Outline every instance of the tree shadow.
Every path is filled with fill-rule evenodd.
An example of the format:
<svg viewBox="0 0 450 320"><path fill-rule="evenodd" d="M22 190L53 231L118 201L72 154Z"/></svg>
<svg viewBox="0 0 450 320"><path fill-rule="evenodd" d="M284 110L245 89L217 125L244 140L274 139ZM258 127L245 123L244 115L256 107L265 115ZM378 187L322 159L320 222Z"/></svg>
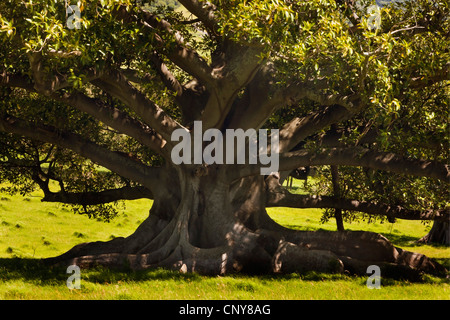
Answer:
<svg viewBox="0 0 450 320"><path fill-rule="evenodd" d="M63 281L67 280L68 275L65 268L59 267L50 267L44 264L41 259L21 258L13 257L15 258L0 258L0 279L5 280L24 280L33 282L35 281L40 283L44 282Z"/></svg>
<svg viewBox="0 0 450 320"><path fill-rule="evenodd" d="M422 245L416 241L420 240L416 237L406 235L389 233L382 233L383 237L384 236L396 246L402 247L403 246L408 246L415 245L413 246Z"/></svg>
<svg viewBox="0 0 450 320"><path fill-rule="evenodd" d="M40 259L22 258L0 258L0 280L5 281L12 281L16 280L29 282L38 285L54 285L56 286L65 285L72 272L67 273L67 267L55 266L50 266ZM196 282L200 282L211 277L206 276L195 273L184 273L163 269L151 269L136 271L129 269L113 269L100 266L81 271L81 279L100 284L106 284L117 283L121 281L128 282L159 281ZM326 281L333 282L343 280L365 282L366 277L344 273L326 273L311 271L302 273L280 274L268 274L252 275L241 273L227 275L227 277L244 281L248 280L273 281L287 281L292 280L315 281L319 282ZM405 278L395 276L390 279L389 278L383 279L385 285L397 285ZM424 278L416 282L431 282L436 283L447 282L448 280L444 278L440 279L436 278ZM435 259L440 263L447 266L450 266L450 259Z"/></svg>
<svg viewBox="0 0 450 320"><path fill-rule="evenodd" d="M20 258L15 257L13 258L0 258L0 280L20 280L38 284L39 285L59 285L66 282L67 278L74 273L72 272L67 273L67 267L47 265L42 259ZM105 283L112 283L120 281L139 282L139 281L158 280L194 281L203 279L201 275L194 273L184 273L162 269L151 269L139 271L135 271L128 268L114 269L98 266L85 270L81 270L81 278L100 284Z"/></svg>

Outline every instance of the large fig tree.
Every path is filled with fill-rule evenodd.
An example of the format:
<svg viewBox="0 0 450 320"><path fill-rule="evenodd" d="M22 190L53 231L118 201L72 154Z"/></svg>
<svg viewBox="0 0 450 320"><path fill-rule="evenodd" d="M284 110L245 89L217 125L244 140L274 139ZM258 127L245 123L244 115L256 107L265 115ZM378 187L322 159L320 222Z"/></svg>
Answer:
<svg viewBox="0 0 450 320"><path fill-rule="evenodd" d="M366 232L306 232L291 230L276 223L268 215L266 207L316 207L355 211L397 218L433 220L448 224L449 151L448 147L449 5L446 1L416 1L395 3L381 9L372 2L347 0L321 1L263 0L259 1L181 0L177 9L139 1L83 0L76 2L53 0L1 1L0 6L0 153L2 181L8 181L9 191L27 193L37 185L44 193L43 200L72 204L77 211L109 219L113 213L110 204L125 199L149 198L154 201L147 219L129 237L83 244L50 261L88 266L98 264L114 267L126 265L134 269L159 267L210 274L224 274L234 272L289 272L309 270L365 273L368 265L376 264L388 270L439 272L445 270L430 258L398 248L382 235ZM300 167L316 167L323 177L334 171L334 186L345 180L345 188L332 194L324 182L311 196L291 194L280 184L285 173ZM255 129L272 129L266 156L278 160L275 172L264 172L268 162L250 160L250 153L237 148L220 148L219 140L228 144L234 137L226 134L231 128L245 136L234 143L250 148L251 142L245 135ZM279 128L279 144L273 137Z"/></svg>

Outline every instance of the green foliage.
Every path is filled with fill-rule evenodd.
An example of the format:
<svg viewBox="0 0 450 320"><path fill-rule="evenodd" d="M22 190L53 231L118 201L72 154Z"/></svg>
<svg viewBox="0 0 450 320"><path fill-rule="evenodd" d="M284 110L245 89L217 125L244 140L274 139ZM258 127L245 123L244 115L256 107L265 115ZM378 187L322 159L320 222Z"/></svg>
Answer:
<svg viewBox="0 0 450 320"><path fill-rule="evenodd" d="M341 145L374 148L414 159L427 159L448 163L450 146L449 123L449 81L444 81L419 89L411 88L411 84L447 71L450 59L448 31L449 27L449 3L440 1L404 1L386 6L381 10L382 22L380 29L371 29L365 24L354 26L347 18L350 9L345 7L338 10L337 2L331 1L284 2L279 7L276 1L264 1L264 7L259 7L261 16L267 13L267 31L260 34L253 34L254 39L267 44L271 57L277 65L281 77L288 75L285 81L288 85L293 72L299 80L326 79L329 86L324 90L330 94L358 94L368 107L352 120L338 125L333 129L341 134ZM399 175L366 168L339 167L341 196L346 198L399 205L405 208L419 210L445 208L449 206L450 193L447 183L430 179ZM303 117L312 111L323 107L306 100L299 105L285 107L272 116L269 123L278 126L295 117ZM323 195L333 195L330 167L317 168L318 178L308 191L312 194ZM244 20L249 19L236 10L234 20L229 20L229 30L236 28L249 35L246 28L252 28ZM321 151L321 133L300 146ZM344 218L348 221L362 218L374 221L373 217L345 211ZM357 16L367 16L366 8L374 2L362 0L356 10ZM273 28L280 31L295 28L287 37L275 37L278 32L268 32ZM286 17L280 13L294 8L297 15L301 13L301 17ZM323 218L324 222L334 216L334 210L327 210ZM250 41L237 32L235 37ZM254 6L262 6L261 2L252 2ZM366 139L369 132L376 138Z"/></svg>

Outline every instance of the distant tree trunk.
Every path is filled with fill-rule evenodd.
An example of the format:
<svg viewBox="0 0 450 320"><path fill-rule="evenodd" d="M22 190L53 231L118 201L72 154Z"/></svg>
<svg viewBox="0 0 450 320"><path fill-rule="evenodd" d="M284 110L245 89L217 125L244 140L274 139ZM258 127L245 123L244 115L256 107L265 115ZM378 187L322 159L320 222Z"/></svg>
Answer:
<svg viewBox="0 0 450 320"><path fill-rule="evenodd" d="M332 165L331 168L332 181L333 187L333 191L334 195L336 198L340 198L341 194L341 192L339 184L339 179L338 166ZM337 230L341 232L346 230L345 229L343 224L342 211L340 208L335 208L335 217L337 226Z"/></svg>
<svg viewBox="0 0 450 320"><path fill-rule="evenodd" d="M449 221L434 221L431 229L428 234L423 237L418 241L421 243L429 243L444 244L450 246L450 225Z"/></svg>

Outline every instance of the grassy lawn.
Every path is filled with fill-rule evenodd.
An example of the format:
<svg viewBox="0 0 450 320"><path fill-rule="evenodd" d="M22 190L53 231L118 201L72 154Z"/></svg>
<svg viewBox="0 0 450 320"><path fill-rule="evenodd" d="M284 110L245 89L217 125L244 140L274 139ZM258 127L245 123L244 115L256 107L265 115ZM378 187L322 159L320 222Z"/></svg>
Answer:
<svg viewBox="0 0 450 320"><path fill-rule="evenodd" d="M314 273L279 276L242 276L211 277L158 270L135 272L123 272L111 271L100 268L92 270L81 270L81 290L69 290L66 286L67 275L64 268L47 269L41 266L36 258L51 257L62 253L79 243L90 241L106 240L119 236L128 236L145 219L152 202L148 200L127 201L119 216L108 223L73 214L71 210L61 205L41 202L41 194L37 192L28 197L0 195L0 299L254 299L258 300L327 299L450 299L450 285L448 280L427 276L423 283L411 283L382 278L380 291L368 289L366 285L367 278ZM369 224L362 222L344 225L349 230L367 230L382 233L397 245L405 249L423 253L450 267L450 247L419 245L414 242L425 234L430 227L419 222L400 220L394 224L386 223ZM273 208L269 212L274 219L283 225L302 230L335 230L334 220L324 224L320 224L321 210Z"/></svg>

